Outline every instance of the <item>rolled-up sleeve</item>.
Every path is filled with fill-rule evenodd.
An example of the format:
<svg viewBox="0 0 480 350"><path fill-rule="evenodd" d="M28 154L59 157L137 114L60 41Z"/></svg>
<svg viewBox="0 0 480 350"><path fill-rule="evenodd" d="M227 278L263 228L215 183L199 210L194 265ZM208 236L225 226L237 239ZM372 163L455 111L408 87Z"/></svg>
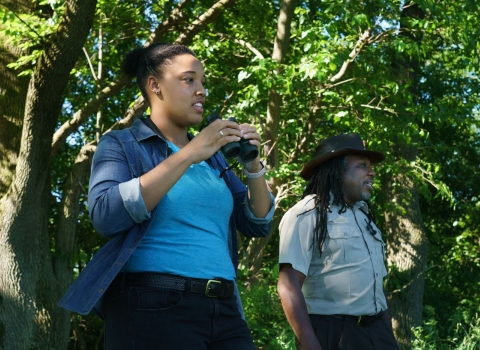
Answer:
<svg viewBox="0 0 480 350"><path fill-rule="evenodd" d="M132 218L136 223L140 223L150 218L150 214L147 210L145 203L141 194L141 190L139 178L135 178L131 180L120 184L119 185L119 191L123 201L125 208Z"/></svg>
<svg viewBox="0 0 480 350"><path fill-rule="evenodd" d="M88 202L90 216L95 229L102 235L108 237L113 237L127 231L134 225L146 219L150 216L146 211L144 202L141 196L139 181L138 176L132 172L126 156L125 149L128 145L122 144L114 132L110 132L103 136L94 155L92 163L92 168L89 185Z"/></svg>
<svg viewBox="0 0 480 350"><path fill-rule="evenodd" d="M248 196L246 195L243 202L244 212L247 219L252 222L256 224L262 225L270 223L272 221L275 209L275 199L271 192L270 194L269 192L270 200L270 209L266 216L262 218L257 218L252 212L248 204Z"/></svg>

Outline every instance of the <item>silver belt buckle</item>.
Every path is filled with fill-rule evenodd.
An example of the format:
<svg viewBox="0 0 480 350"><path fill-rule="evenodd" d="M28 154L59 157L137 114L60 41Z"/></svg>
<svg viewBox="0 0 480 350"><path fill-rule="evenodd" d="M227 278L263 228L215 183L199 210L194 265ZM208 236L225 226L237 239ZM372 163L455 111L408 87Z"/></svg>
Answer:
<svg viewBox="0 0 480 350"><path fill-rule="evenodd" d="M205 291L205 296L208 297L213 298L217 298L217 296L213 296L209 295L210 287L213 284L221 284L221 281L215 280L209 280L207 283Z"/></svg>

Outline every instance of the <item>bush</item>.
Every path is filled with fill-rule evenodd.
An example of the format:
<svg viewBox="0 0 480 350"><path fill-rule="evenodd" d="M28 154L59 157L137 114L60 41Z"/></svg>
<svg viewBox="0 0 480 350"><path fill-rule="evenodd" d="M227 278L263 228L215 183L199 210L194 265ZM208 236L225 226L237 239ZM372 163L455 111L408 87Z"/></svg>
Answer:
<svg viewBox="0 0 480 350"><path fill-rule="evenodd" d="M461 308L456 311L450 319L448 330L448 334L444 339L439 335L438 324L435 318L434 310L430 307L425 307L424 312L430 316L428 320L424 322L423 326L414 328L413 331L416 338L412 344L412 349L417 350L480 350L480 309L478 306L474 315L471 308Z"/></svg>
<svg viewBox="0 0 480 350"><path fill-rule="evenodd" d="M247 282L245 277L248 271L242 270L239 271L239 280L238 285L242 299L247 323L252 333L255 345L260 350L288 350L295 349L294 340L294 334L284 315L280 300L277 294L278 267L276 263L271 263L272 266L267 266L262 269L258 281L255 285L251 285Z"/></svg>

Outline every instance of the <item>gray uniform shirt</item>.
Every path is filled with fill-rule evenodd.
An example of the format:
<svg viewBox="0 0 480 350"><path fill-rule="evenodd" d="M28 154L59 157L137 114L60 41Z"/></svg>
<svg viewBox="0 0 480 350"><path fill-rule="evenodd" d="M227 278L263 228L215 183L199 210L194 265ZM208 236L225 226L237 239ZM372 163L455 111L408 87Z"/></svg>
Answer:
<svg viewBox="0 0 480 350"><path fill-rule="evenodd" d="M312 210L314 206L314 197L310 194L291 208L283 217L279 227L280 231L279 263L290 263L293 268L306 276L302 289L309 314L320 314L324 315L343 314L356 316L373 315L388 308L383 291L383 279L387 273L385 265L384 251L385 245L382 239L380 230L371 222L372 227L377 233L373 235L367 228L368 217L364 214L368 211L367 204L362 201L355 204L352 209L348 209L345 213L339 214L339 206L330 205L331 212L328 213L328 233L324 243L322 256L320 257L317 243L312 247L316 215L316 211Z"/></svg>

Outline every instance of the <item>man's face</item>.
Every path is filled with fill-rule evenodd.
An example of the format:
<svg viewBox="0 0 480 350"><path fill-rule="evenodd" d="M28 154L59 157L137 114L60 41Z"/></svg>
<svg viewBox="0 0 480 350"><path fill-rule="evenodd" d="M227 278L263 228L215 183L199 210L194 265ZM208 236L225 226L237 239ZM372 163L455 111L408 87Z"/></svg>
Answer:
<svg viewBox="0 0 480 350"><path fill-rule="evenodd" d="M367 156L356 154L348 155L346 159L347 163L344 170L342 187L344 195L344 199L347 204L352 205L357 202L363 200L369 200L371 196L373 181L375 174L372 168L370 160Z"/></svg>

